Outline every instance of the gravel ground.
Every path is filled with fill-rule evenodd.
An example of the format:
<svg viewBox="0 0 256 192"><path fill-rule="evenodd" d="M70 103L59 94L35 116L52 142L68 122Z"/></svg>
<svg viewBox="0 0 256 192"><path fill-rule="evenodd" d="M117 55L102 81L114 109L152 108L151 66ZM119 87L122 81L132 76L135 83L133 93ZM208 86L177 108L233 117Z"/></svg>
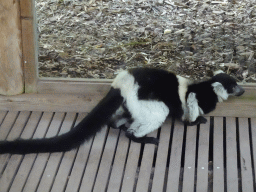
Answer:
<svg viewBox="0 0 256 192"><path fill-rule="evenodd" d="M39 77L59 77L94 78L111 79L122 69L137 67L155 67L173 71L183 76L195 79L201 79L211 75L214 70L221 69L235 77L238 81L251 82L256 82L256 6L254 1L250 0L209 1L205 0L190 0L179 3L168 0L147 1L143 0L89 0L36 0L36 6L38 23L39 45Z"/></svg>

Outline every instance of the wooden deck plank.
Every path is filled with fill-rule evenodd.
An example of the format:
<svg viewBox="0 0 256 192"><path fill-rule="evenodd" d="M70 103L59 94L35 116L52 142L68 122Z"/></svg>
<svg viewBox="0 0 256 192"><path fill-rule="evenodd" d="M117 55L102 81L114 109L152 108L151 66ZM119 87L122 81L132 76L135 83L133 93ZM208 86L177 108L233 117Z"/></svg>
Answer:
<svg viewBox="0 0 256 192"><path fill-rule="evenodd" d="M182 188L184 192L194 191L194 186L195 172L195 168L196 150L196 140L197 130L197 126L190 126L192 127L187 127L186 145L185 152L185 162L184 166L183 183L183 188Z"/></svg>
<svg viewBox="0 0 256 192"><path fill-rule="evenodd" d="M69 151L65 153L60 165L60 166L55 179L52 187L51 192L57 192L64 191L64 190L69 179L69 175L71 171L72 166L77 152L77 149L75 149L70 151ZM79 180L79 177L76 179Z"/></svg>
<svg viewBox="0 0 256 192"><path fill-rule="evenodd" d="M23 138L29 139L30 138L33 136L34 131L37 127L37 126L42 114L41 112L32 112L32 113L26 126L21 136ZM14 180L11 186L10 191L17 191L21 190L21 188L19 184L20 182L20 172L18 171L17 175L14 176ZM20 162L21 163L24 156L18 155L13 155L12 158L16 158L17 159L16 164L20 166ZM24 174L24 172L21 173ZM20 167L19 168L20 170Z"/></svg>
<svg viewBox="0 0 256 192"><path fill-rule="evenodd" d="M17 117L18 117L19 112L9 112L4 120L4 122L2 124L0 131L0 140L5 140L7 137L13 126L15 122ZM0 155L0 174L1 174L6 164L6 162L9 158L9 155L7 154L2 154L4 155Z"/></svg>
<svg viewBox="0 0 256 192"><path fill-rule="evenodd" d="M156 146L153 144L145 144L145 147L143 153L138 179L136 187L136 192L148 192L148 187L150 183L150 177L152 173L153 169L152 168L154 154ZM157 137L157 130L153 132L149 134L148 135L148 136L155 137Z"/></svg>
<svg viewBox="0 0 256 192"><path fill-rule="evenodd" d="M16 122L13 125L13 126L8 135L7 140L13 140L19 137L22 131L23 130L30 113L28 112L24 112L26 113L19 113L17 117L17 120L13 120ZM0 174L2 171L1 167L2 168L5 164L6 166L7 161L9 160L10 156L9 154L4 154L0 156Z"/></svg>
<svg viewBox="0 0 256 192"><path fill-rule="evenodd" d="M10 157L7 164L7 159L6 157L6 161L2 161L3 159L0 160L0 164L6 164L8 165L6 167L2 175L0 182L0 186L1 191L8 191L12 182L17 169L18 169L19 163L22 158L22 156L20 155L15 155L3 154L2 156ZM19 137L23 130L25 126L30 115L30 112L21 112L18 117L9 135L8 134L7 140L13 140Z"/></svg>
<svg viewBox="0 0 256 192"><path fill-rule="evenodd" d="M8 112L3 122L2 123L0 131L0 140L5 140L7 137L14 124L19 113L20 112L14 111L10 112Z"/></svg>
<svg viewBox="0 0 256 192"><path fill-rule="evenodd" d="M79 150L75 150L65 153L17 155L0 154L0 164L3 168L0 179L0 191L7 192L53 191L57 192L62 191L107 191L111 192L120 191L164 191L178 191L180 182L181 160L182 147L184 131L184 125L176 123L171 137L171 121L167 121L162 128L160 136L160 143L157 149L157 153L155 167L152 168L155 151L155 146L149 144L145 146L140 169L138 169L138 161L140 157L141 144L130 142L125 136L124 132L120 132L120 137L118 140L118 134L119 130L111 129L108 133L106 128L93 139L81 146ZM223 132L223 117L214 117L213 132L213 191L230 191L235 192L240 190L238 184L239 176L241 176L242 191L254 191L254 180L253 169L256 162L256 133L255 129L256 123L256 118L251 118L250 129L248 118L238 118L239 135L236 134L236 119L233 117L226 117L226 132ZM53 117L53 113L32 112L10 112L0 111L0 138L5 139L12 140L20 136L26 139L33 137L34 138L50 137L58 132L58 124L62 125L59 135L69 130L75 118L75 113L68 113L64 119L64 113L56 113ZM210 122L208 117L208 123L200 126L198 145L197 174L197 182L195 186L194 182L195 174L196 127L187 127L187 133L184 170L183 179L183 191L193 191L196 185L196 191L204 192L208 190L208 163ZM241 175L238 175L237 158L237 150L236 139L239 136L239 142L241 169ZM170 139L172 139L170 154L170 160L168 174L166 179L166 166ZM224 174L224 161L226 161L226 177ZM80 113L77 122L83 117ZM226 149L223 148L225 143ZM251 130L252 135L249 135Z"/></svg>
<svg viewBox="0 0 256 192"><path fill-rule="evenodd" d="M50 191L53 182L55 178L56 172L61 160L63 153L59 152L61 153L52 153L48 161L42 177L40 181L40 183L38 187L37 192L43 192ZM61 129L58 135L60 135L69 131L73 125L76 114L74 113L68 113L65 118L62 125Z"/></svg>
<svg viewBox="0 0 256 192"><path fill-rule="evenodd" d="M199 192L206 192L208 189L208 168L209 150L209 143L210 125L210 118L207 117L207 123L205 124L201 124L200 127L199 138L198 155L197 174L197 178L196 191Z"/></svg>
<svg viewBox="0 0 256 192"><path fill-rule="evenodd" d="M252 140L253 156L254 169L254 173L256 173L256 118L251 118L251 134L252 134L251 136ZM254 180L255 178L254 182L256 185L256 175L255 177Z"/></svg>
<svg viewBox="0 0 256 192"><path fill-rule="evenodd" d="M179 122L175 123L172 145L171 149L171 153L169 167L168 174L167 187L167 191L170 192L177 192L179 188L179 183L181 164L182 145L183 143L184 125Z"/></svg>
<svg viewBox="0 0 256 192"><path fill-rule="evenodd" d="M4 127L1 127L1 125L4 119L8 112L6 111L0 111L0 129Z"/></svg>
<svg viewBox="0 0 256 192"><path fill-rule="evenodd" d="M28 191L26 192L32 191L36 191L42 175L46 164L48 160L50 154L48 153L39 153L36 158L31 171L28 178L24 188L24 191ZM56 135L57 134L64 117L64 113L55 113L53 117L52 121L46 135L46 138L48 138Z"/></svg>
<svg viewBox="0 0 256 192"><path fill-rule="evenodd" d="M17 119L14 124L12 129L9 134L7 138L7 140L11 140L9 141L16 139L21 136L22 132L26 125L28 120L29 120L30 114L32 112L25 111L24 112L20 112L17 118Z"/></svg>
<svg viewBox="0 0 256 192"><path fill-rule="evenodd" d="M251 157L249 139L249 129L248 118L239 118L239 134L240 154L241 169L242 185L242 190L243 192L247 192L254 191L253 186L253 179L252 170Z"/></svg>
<svg viewBox="0 0 256 192"><path fill-rule="evenodd" d="M215 117L214 120L214 136L213 134L214 140L213 147L214 149L213 154L213 191L216 192L220 192L224 191L224 170L223 151L223 117Z"/></svg>
<svg viewBox="0 0 256 192"><path fill-rule="evenodd" d="M66 152L64 155L55 178L51 191L52 192L57 192L64 191L65 188L69 178L70 174L72 175L71 172L72 167L76 157L77 151L77 149L73 149L73 150ZM84 165L85 167L85 165L84 161L80 162L79 160L82 159L79 154L82 152L82 155L89 155L86 153L83 154L84 149L84 145L87 146L87 143L90 147L91 139L90 141L81 146L80 146L77 157L79 164L81 166L79 170L79 168L77 168L76 162L74 166L75 173L80 173L79 172L80 170L81 172ZM85 114L81 113L80 112L76 120L75 126L84 118ZM76 179L78 182L81 180L77 179L77 178L81 178L81 175L77 175ZM71 181L72 179L74 177L71 177Z"/></svg>
<svg viewBox="0 0 256 192"><path fill-rule="evenodd" d="M111 169L111 166L114 159L114 155L117 143L118 137L118 135L120 131L119 129L113 129L111 128L109 132L108 136L104 150L100 164L96 179L93 191L97 192L101 192L106 190L107 184L109 177Z"/></svg>
<svg viewBox="0 0 256 192"><path fill-rule="evenodd" d="M138 162L140 154L141 145L140 143L136 143L131 141L126 164L125 171L124 175L123 180L121 191L124 192L129 192L133 191L135 181L137 174Z"/></svg>
<svg viewBox="0 0 256 192"><path fill-rule="evenodd" d="M21 138L26 139L30 138L33 134L33 138L43 137L44 136L50 122L51 121L52 113L44 113L42 116L42 112L32 112L30 119L27 126L26 127L21 136ZM25 155L21 163L18 171L16 175L13 183L10 189L10 192L15 192L22 191L22 189L24 185L32 166L35 158L37 154L28 154L30 155Z"/></svg>
<svg viewBox="0 0 256 192"><path fill-rule="evenodd" d="M110 192L119 192L121 187L122 180L125 166L125 163L129 146L129 139L125 136L125 132L123 131L121 131L117 147L116 153L112 170L111 174L107 191Z"/></svg>
<svg viewBox="0 0 256 192"><path fill-rule="evenodd" d="M82 177L80 191L84 192L89 191L87 192L91 192L94 184L95 179L100 161L102 152L104 147L105 140L107 135L107 127L105 126L102 131L97 134L96 135L93 142L89 158L84 174ZM79 188L79 186L73 185L71 184L73 183L68 183L68 185L66 191L66 192L70 192L77 191ZM75 179L77 179L76 176Z"/></svg>
<svg viewBox="0 0 256 192"><path fill-rule="evenodd" d="M226 155L227 183L227 191L230 192L238 192L238 171L237 166L233 166L236 165L237 165L237 153L236 134L236 119L233 117L230 117L226 118Z"/></svg>
<svg viewBox="0 0 256 192"><path fill-rule="evenodd" d="M155 167L154 175L152 185L152 192L158 192L163 191L164 185L166 168L167 160L169 145L170 136L172 128L172 123L171 119L167 119L163 126L162 125L160 137L160 142L158 146L157 156L156 160Z"/></svg>

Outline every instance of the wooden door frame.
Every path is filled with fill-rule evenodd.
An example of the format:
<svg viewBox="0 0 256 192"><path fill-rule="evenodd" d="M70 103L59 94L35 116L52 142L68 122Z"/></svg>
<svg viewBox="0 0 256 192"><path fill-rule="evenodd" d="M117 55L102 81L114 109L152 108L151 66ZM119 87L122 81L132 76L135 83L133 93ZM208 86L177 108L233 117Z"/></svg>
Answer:
<svg viewBox="0 0 256 192"><path fill-rule="evenodd" d="M38 53L37 50L37 43L36 22L36 18L35 5L34 0L20 0L20 11L21 29L22 53L22 57L24 84L24 92L27 93L33 93L37 92L38 73L37 64Z"/></svg>

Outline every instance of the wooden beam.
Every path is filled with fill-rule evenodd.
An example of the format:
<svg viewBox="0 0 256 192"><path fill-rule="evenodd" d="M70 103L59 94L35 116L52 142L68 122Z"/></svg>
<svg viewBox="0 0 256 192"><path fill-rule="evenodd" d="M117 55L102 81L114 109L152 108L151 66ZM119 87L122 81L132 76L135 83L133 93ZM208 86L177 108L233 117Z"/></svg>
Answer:
<svg viewBox="0 0 256 192"><path fill-rule="evenodd" d="M0 109L2 110L13 111L38 111L61 112L66 112L70 111L77 112L81 112L90 111L97 103L101 98L99 95L88 95L84 96L82 95L60 94L21 94L23 95L12 96L6 97L8 96L0 96Z"/></svg>
<svg viewBox="0 0 256 192"><path fill-rule="evenodd" d="M95 105L101 100L110 88L110 83L94 83L90 84L82 82L78 83L72 82L67 82L57 83L57 81L55 85L47 85L51 87L45 87L42 94L25 94L17 96L0 96L0 109L5 110L16 111L14 110L23 111L44 111L67 112L90 112ZM255 87L251 86L244 86L246 91L243 96L237 97L232 97L228 100L218 104L216 110L206 116L246 117L256 117L256 91ZM56 89L58 92L57 94Z"/></svg>
<svg viewBox="0 0 256 192"><path fill-rule="evenodd" d="M19 2L18 0L9 1L11 0L2 0L0 3L0 45L0 95L14 95L18 94L23 93L24 87L23 74L22 67L22 63L21 56L22 58L21 37L20 11Z"/></svg>
<svg viewBox="0 0 256 192"><path fill-rule="evenodd" d="M91 79L71 79L53 78L47 79L49 78L43 78L38 81L37 88L37 92L40 94L78 94L87 95L96 94L94 93L100 94L104 96L110 88L110 87L112 80L105 80L95 79L97 80Z"/></svg>

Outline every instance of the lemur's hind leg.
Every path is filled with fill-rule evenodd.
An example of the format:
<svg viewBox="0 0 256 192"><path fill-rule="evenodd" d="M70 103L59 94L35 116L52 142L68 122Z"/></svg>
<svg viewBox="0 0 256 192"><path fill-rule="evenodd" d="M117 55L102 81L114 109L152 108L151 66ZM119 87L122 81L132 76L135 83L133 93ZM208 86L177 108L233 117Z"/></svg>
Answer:
<svg viewBox="0 0 256 192"><path fill-rule="evenodd" d="M132 117L133 121L130 125L126 132L126 136L132 140L133 141L141 143L150 143L158 145L159 141L157 138L151 137L147 137L146 135L156 130L160 127L161 127L169 113L169 109L163 103L155 101L146 101L142 102L142 101L138 104L140 104L140 108L138 108L138 112L130 113L132 114L136 114Z"/></svg>
<svg viewBox="0 0 256 192"><path fill-rule="evenodd" d="M118 129L123 129L125 124L126 127L129 127L133 120L132 121L131 115L127 109L125 105L125 102L123 105L119 107L119 109L115 112L116 113L112 115L111 119L108 124L111 128Z"/></svg>
<svg viewBox="0 0 256 192"><path fill-rule="evenodd" d="M137 94L128 95L124 105L120 108L112 118L116 123L117 126L126 131L126 136L132 140L136 142L143 143L152 143L157 144L159 139L155 138L146 137L147 134L159 128L165 120L169 113L169 108L163 102L154 100L139 100ZM121 119L127 119L126 123L119 123ZM121 124L125 127L121 126Z"/></svg>

